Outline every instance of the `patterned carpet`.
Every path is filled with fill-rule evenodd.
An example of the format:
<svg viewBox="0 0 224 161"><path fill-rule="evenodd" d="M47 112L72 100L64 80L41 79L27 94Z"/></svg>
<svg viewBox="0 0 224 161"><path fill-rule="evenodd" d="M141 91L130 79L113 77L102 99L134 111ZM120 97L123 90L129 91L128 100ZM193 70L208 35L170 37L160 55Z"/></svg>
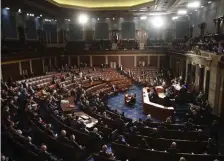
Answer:
<svg viewBox="0 0 224 161"><path fill-rule="evenodd" d="M148 117L143 113L142 104L142 89L143 87L138 85L134 85L129 89L128 93L136 93L137 97L137 101L135 105L132 107L126 106L124 103L124 97L125 93L120 93L116 96L111 97L108 102L109 107L114 110L116 109L121 112L120 113L124 112L125 116L134 120L136 120L140 118L143 120L144 120ZM180 123L182 122L188 108L188 107L187 103L186 105L182 105L181 107L177 106L176 108L174 117L176 121L176 123ZM152 120L156 122L160 122L160 121L154 118L151 118Z"/></svg>
<svg viewBox="0 0 224 161"><path fill-rule="evenodd" d="M142 104L142 86L134 85L129 89L130 90L126 93L132 94L130 93L136 94L137 98L136 100L136 104L132 107L126 106L124 103L124 99L125 93L120 93L116 96L111 97L108 102L109 107L114 110L116 109L122 113L123 111L127 118L130 118L134 120L138 120L140 118L144 120L146 119L146 115L143 113ZM157 121L156 119L155 121Z"/></svg>

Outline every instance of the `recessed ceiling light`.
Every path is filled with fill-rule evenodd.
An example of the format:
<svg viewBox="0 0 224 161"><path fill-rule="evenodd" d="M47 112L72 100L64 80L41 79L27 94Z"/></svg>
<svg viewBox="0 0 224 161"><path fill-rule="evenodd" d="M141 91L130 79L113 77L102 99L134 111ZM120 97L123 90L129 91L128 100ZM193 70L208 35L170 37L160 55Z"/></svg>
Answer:
<svg viewBox="0 0 224 161"><path fill-rule="evenodd" d="M141 16L140 19L143 20L147 19L147 17L145 16Z"/></svg>
<svg viewBox="0 0 224 161"><path fill-rule="evenodd" d="M177 13L180 15L184 15L187 14L187 10L179 10Z"/></svg>
<svg viewBox="0 0 224 161"><path fill-rule="evenodd" d="M187 4L188 9L189 8L198 8L200 5L200 1L194 1Z"/></svg>
<svg viewBox="0 0 224 161"><path fill-rule="evenodd" d="M211 2L212 1L208 1L209 5Z"/></svg>

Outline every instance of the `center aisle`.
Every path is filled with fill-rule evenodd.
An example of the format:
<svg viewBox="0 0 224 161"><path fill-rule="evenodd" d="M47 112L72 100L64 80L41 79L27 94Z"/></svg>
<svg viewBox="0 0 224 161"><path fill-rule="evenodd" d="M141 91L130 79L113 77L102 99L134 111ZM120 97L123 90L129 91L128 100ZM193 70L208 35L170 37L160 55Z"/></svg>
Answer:
<svg viewBox="0 0 224 161"><path fill-rule="evenodd" d="M133 119L138 119L140 118L144 120L148 117L143 113L142 104L142 86L134 85L132 86L131 86L127 93L132 94L130 93L136 94L137 98L136 99L136 104L132 107L126 106L124 103L124 99L125 93L120 93L116 96L111 97L108 101L108 104L110 108L114 110L117 109L120 113L124 112L125 116L125 117Z"/></svg>

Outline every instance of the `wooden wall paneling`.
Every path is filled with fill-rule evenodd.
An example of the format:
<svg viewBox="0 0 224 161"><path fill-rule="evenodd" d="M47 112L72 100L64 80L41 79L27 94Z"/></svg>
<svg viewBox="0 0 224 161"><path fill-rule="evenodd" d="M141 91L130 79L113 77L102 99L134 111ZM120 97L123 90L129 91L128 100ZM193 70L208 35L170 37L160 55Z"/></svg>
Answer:
<svg viewBox="0 0 224 161"><path fill-rule="evenodd" d="M49 58L45 58L44 61L44 66L47 72L48 71L50 70L50 62Z"/></svg>
<svg viewBox="0 0 224 161"><path fill-rule="evenodd" d="M71 65L74 66L74 65L77 66L78 65L77 62L77 56L70 56L71 60Z"/></svg>
<svg viewBox="0 0 224 161"><path fill-rule="evenodd" d="M4 80L7 81L11 76L13 80L17 80L21 78L19 68L19 64L17 63L13 63L11 64L7 64L1 65L2 71L2 75Z"/></svg>
<svg viewBox="0 0 224 161"><path fill-rule="evenodd" d="M150 56L150 62L149 66L156 67L157 67L157 58L158 60L157 56Z"/></svg>
<svg viewBox="0 0 224 161"><path fill-rule="evenodd" d="M121 65L125 68L130 68L134 66L134 56L121 56Z"/></svg>
<svg viewBox="0 0 224 161"><path fill-rule="evenodd" d="M160 56L160 68L167 68L169 65L169 58L165 56Z"/></svg>
<svg viewBox="0 0 224 161"><path fill-rule="evenodd" d="M57 62L58 68L62 68L62 66L64 63L64 56L57 56Z"/></svg>
<svg viewBox="0 0 224 161"><path fill-rule="evenodd" d="M90 56L80 56L80 64L82 62L83 63L87 63L88 67L90 64Z"/></svg>
<svg viewBox="0 0 224 161"><path fill-rule="evenodd" d="M108 63L112 62L116 62L117 65L119 62L119 57L117 56L108 56Z"/></svg>
<svg viewBox="0 0 224 161"><path fill-rule="evenodd" d="M37 60L33 60L32 63L32 69L35 76L38 76L43 74L43 68L42 63L42 59L35 59Z"/></svg>
<svg viewBox="0 0 224 161"><path fill-rule="evenodd" d="M30 74L30 62L28 61L23 61L25 62L21 62L21 65L22 71L27 70L28 74Z"/></svg>
<svg viewBox="0 0 224 161"><path fill-rule="evenodd" d="M105 57L106 56L92 56L92 60L93 66L100 66L100 65L105 63L106 62Z"/></svg>
<svg viewBox="0 0 224 161"><path fill-rule="evenodd" d="M138 56L136 57L137 61L137 63L136 61L137 65L138 67L140 60L141 62L144 61L145 62L145 66L149 65L148 64L148 56Z"/></svg>
<svg viewBox="0 0 224 161"><path fill-rule="evenodd" d="M56 68L55 63L55 58L53 57L49 58L51 59L51 63L52 69L55 69Z"/></svg>

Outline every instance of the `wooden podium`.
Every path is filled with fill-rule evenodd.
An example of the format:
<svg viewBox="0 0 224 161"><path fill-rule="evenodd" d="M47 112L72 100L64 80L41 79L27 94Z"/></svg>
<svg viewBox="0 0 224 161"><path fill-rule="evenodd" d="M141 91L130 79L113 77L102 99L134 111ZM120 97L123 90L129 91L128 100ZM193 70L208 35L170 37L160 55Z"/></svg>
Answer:
<svg viewBox="0 0 224 161"><path fill-rule="evenodd" d="M174 108L172 107L166 107L162 105L155 103L151 102L148 97L148 93L147 91L148 87L144 87L146 88L143 88L142 92L143 110L146 115L148 115L149 114L156 119L163 121L165 121L167 117L172 116L173 116L174 112Z"/></svg>

